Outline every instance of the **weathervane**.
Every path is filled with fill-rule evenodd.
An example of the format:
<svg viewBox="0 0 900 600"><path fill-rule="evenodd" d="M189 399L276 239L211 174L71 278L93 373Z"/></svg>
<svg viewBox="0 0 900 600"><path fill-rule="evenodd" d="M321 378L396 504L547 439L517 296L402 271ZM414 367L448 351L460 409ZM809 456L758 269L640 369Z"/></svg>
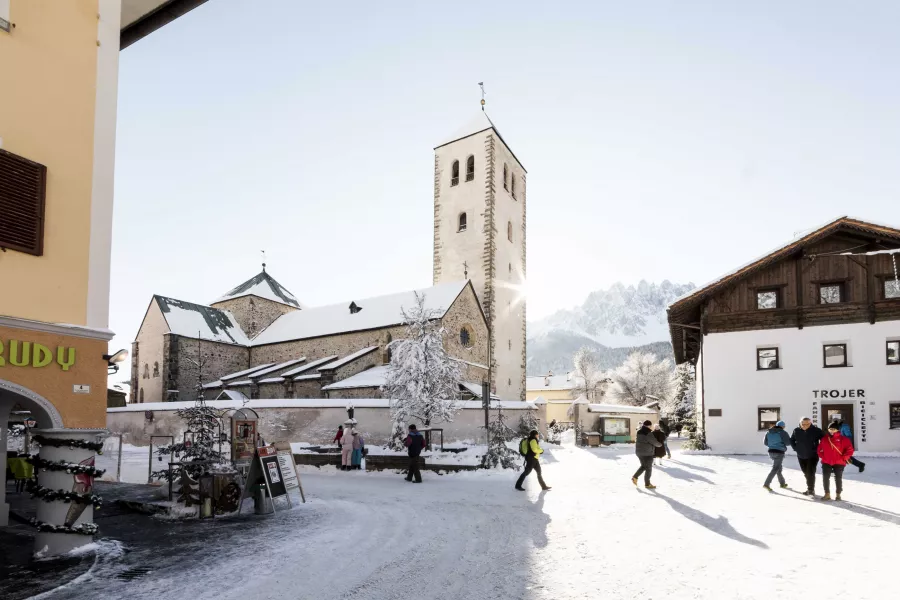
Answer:
<svg viewBox="0 0 900 600"><path fill-rule="evenodd" d="M485 93L483 81L478 83L480 87L482 96L481 103L482 111L484 111L486 102L485 99L486 91Z"/></svg>
<svg viewBox="0 0 900 600"><path fill-rule="evenodd" d="M266 261L265 250L263 250L261 251L262 257L262 269L264 273L265 271L266 265Z"/></svg>
<svg viewBox="0 0 900 600"><path fill-rule="evenodd" d="M467 263L465 260L463 264L464 270L464 279L468 280L468 273L467 269L468 269Z"/></svg>

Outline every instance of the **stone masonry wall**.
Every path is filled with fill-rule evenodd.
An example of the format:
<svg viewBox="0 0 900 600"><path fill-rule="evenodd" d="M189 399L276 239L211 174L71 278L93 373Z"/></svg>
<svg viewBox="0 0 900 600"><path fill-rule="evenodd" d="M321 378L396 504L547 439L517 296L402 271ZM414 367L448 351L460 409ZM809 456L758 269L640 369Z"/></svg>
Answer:
<svg viewBox="0 0 900 600"><path fill-rule="evenodd" d="M212 305L216 308L226 310L233 314L238 323L250 339L254 338L280 316L299 309L287 305L250 295L219 302Z"/></svg>
<svg viewBox="0 0 900 600"><path fill-rule="evenodd" d="M178 390L177 398L171 394L166 398L170 401L183 400L191 400L195 398L198 379L198 340L171 334L165 334L165 350L166 378L166 390ZM199 342L199 351L202 356L202 377L205 384L222 376L249 368L249 349L245 347L203 340Z"/></svg>
<svg viewBox="0 0 900 600"><path fill-rule="evenodd" d="M298 340L252 347L250 351L251 364L277 363L301 357L306 357L310 361L333 355L343 357L369 346L377 346L381 349L375 353L380 359L383 353L384 347L388 342L388 334L394 339L402 338L404 331L403 325L384 328L302 340Z"/></svg>

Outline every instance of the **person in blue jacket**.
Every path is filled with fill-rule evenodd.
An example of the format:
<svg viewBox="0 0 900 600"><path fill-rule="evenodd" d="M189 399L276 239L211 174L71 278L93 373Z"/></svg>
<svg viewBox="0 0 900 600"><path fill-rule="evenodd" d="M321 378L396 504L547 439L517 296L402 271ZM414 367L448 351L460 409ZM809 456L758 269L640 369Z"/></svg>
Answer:
<svg viewBox="0 0 900 600"><path fill-rule="evenodd" d="M853 442L853 435L851 427L847 423L843 421L840 415L835 415L835 420L840 423L840 434L852 442ZM864 470L866 464L859 460L853 455L850 460L850 464L852 464L858 468L861 474Z"/></svg>
<svg viewBox="0 0 900 600"><path fill-rule="evenodd" d="M766 479L763 487L768 491L772 491L770 485L777 475L781 489L788 487L782 472L783 462L787 448L791 445L790 437L784 429L785 425L784 421L779 420L775 425L767 431L764 439L764 443L768 450L769 455L773 462L773 466Z"/></svg>

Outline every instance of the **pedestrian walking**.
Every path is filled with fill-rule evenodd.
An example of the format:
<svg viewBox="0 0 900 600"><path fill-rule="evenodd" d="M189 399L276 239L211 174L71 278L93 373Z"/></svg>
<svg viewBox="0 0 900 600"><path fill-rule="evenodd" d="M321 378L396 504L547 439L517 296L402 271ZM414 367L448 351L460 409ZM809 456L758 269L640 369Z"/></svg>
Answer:
<svg viewBox="0 0 900 600"><path fill-rule="evenodd" d="M787 447L791 444L791 439L784 430L785 425L784 421L779 420L773 427L768 430L764 438L764 444L768 449L769 455L773 462L773 465L766 479L763 487L770 492L772 491L770 485L775 477L777 476L781 489L788 487L782 472L783 462Z"/></svg>
<svg viewBox="0 0 900 600"><path fill-rule="evenodd" d="M525 467L522 473L516 481L515 488L520 491L526 491L522 486L527 476L533 471L537 474L537 478L542 490L546 491L552 488L545 483L542 477L542 473L539 458L543 451L539 444L538 438L540 433L536 430L531 430L525 444L526 448L525 453Z"/></svg>
<svg viewBox="0 0 900 600"><path fill-rule="evenodd" d="M356 433L351 424L348 420L347 424L348 426L344 431L340 441L341 453L341 470L348 471L352 469L353 434Z"/></svg>
<svg viewBox="0 0 900 600"><path fill-rule="evenodd" d="M815 483L818 460L818 446L824 434L821 429L813 425L810 417L803 417L791 435L790 440L791 446L797 454L799 464L806 480L807 488L802 495L814 496Z"/></svg>
<svg viewBox="0 0 900 600"><path fill-rule="evenodd" d="M337 432L332 442L337 444L339 447L341 444L341 440L344 433L344 429L343 425L339 425Z"/></svg>
<svg viewBox="0 0 900 600"><path fill-rule="evenodd" d="M850 439L841 434L841 422L834 422L829 425L827 433L819 443L818 454L822 462L824 495L821 500L831 500L830 489L830 479L833 473L835 480L835 489L836 493L835 500L841 501L842 485L842 477L845 465L851 461L854 450Z"/></svg>
<svg viewBox="0 0 900 600"><path fill-rule="evenodd" d="M656 486L650 482L652 472L655 449L662 447L662 443L656 439L651 428L652 422L647 419L637 433L635 440L635 451L640 463L640 467L635 473L632 478L632 483L636 486L639 478L642 473L644 474L645 489L656 489Z"/></svg>
<svg viewBox="0 0 900 600"><path fill-rule="evenodd" d="M361 463L364 453L365 446L363 436L355 430L353 430L352 435L353 439L352 443L351 466L353 470L361 470Z"/></svg>
<svg viewBox="0 0 900 600"><path fill-rule="evenodd" d="M665 438L663 442L665 450L666 456L669 459L671 459L671 453L668 446L667 441L668 438L671 434L671 428L668 422L668 419L660 419L660 428L665 435Z"/></svg>
<svg viewBox="0 0 900 600"><path fill-rule="evenodd" d="M409 433L404 442L405 446L407 447L409 459L409 464L407 472L406 481L415 481L415 483L422 483L422 478L419 465L419 458L423 449L425 448L425 440L421 433L417 431L416 424L409 424Z"/></svg>
<svg viewBox="0 0 900 600"><path fill-rule="evenodd" d="M839 423L840 427L840 432L842 436L850 441L851 447L853 444L853 435L851 427L838 415L836 415L835 421ZM866 464L859 460L855 456L850 458L850 463L857 467L861 474L864 470Z"/></svg>
<svg viewBox="0 0 900 600"><path fill-rule="evenodd" d="M662 466L662 460L667 454L667 450L665 446L666 437L659 424L653 426L653 436L661 445L658 447L654 448L654 457L658 460L658 464Z"/></svg>

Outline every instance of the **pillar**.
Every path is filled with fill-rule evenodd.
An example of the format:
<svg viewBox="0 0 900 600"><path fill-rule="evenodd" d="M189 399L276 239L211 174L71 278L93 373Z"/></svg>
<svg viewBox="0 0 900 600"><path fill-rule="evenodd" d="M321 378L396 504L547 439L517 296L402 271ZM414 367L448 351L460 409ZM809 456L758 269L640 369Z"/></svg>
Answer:
<svg viewBox="0 0 900 600"><path fill-rule="evenodd" d="M93 522L94 505L99 503L99 498L93 495L93 478L102 476L103 471L95 468L96 455L102 447L102 437L107 430L89 429L33 429L33 439L42 446L35 462L37 477L37 488L31 491L38 498L37 515L33 523L39 529L35 539L35 554L44 557L64 554L74 549L92 542L96 527Z"/></svg>
<svg viewBox="0 0 900 600"><path fill-rule="evenodd" d="M0 447L5 451L7 447L7 439L8 419L12 406L11 402L0 399L0 423L2 423L2 427L0 427ZM6 484L0 487L0 527L6 527L9 523L9 506L6 502Z"/></svg>

